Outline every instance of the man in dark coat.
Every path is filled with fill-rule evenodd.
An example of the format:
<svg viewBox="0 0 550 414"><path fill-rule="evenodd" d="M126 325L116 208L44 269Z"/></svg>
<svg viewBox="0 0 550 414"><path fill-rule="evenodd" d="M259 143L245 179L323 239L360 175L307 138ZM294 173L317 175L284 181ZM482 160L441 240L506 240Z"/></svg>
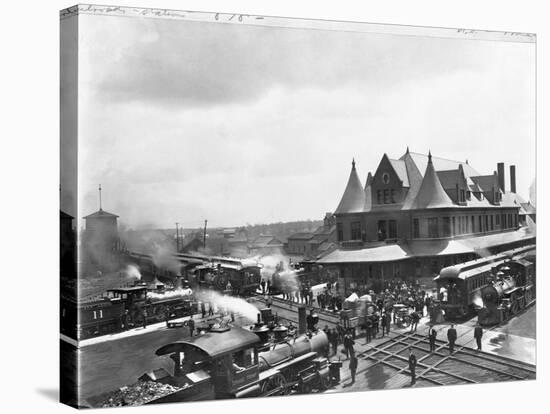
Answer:
<svg viewBox="0 0 550 414"><path fill-rule="evenodd" d="M452 324L450 329L449 327L447 334L449 345L449 352L452 354L454 352L454 348L457 337L457 332L453 325Z"/></svg>
<svg viewBox="0 0 550 414"><path fill-rule="evenodd" d="M354 356L356 355L352 355L350 359L349 366L350 371L351 379L352 380L350 385L355 383L355 379L357 368L358 362L356 357Z"/></svg>
<svg viewBox="0 0 550 414"><path fill-rule="evenodd" d="M436 339L437 335L437 331L434 329L433 325L430 325L430 330L429 328L428 336L430 348L430 352L434 352L436 347L435 346Z"/></svg>
<svg viewBox="0 0 550 414"><path fill-rule="evenodd" d="M355 357L355 352L353 346L355 343L353 340L352 336L350 331L348 330L345 335L343 340L344 350L347 358L354 357Z"/></svg>
<svg viewBox="0 0 550 414"><path fill-rule="evenodd" d="M265 294L266 284L266 283L265 279L261 279L260 285L262 293L263 294Z"/></svg>
<svg viewBox="0 0 550 414"><path fill-rule="evenodd" d="M416 377L415 368L416 370L417 361L416 357L413 353L411 348L409 348L409 360L408 358L409 369L411 373L411 385L414 385L416 382Z"/></svg>
<svg viewBox="0 0 550 414"><path fill-rule="evenodd" d="M479 324L478 322L474 330L474 337L476 341L478 351L481 351L482 347L481 338L482 340L483 330Z"/></svg>
<svg viewBox="0 0 550 414"><path fill-rule="evenodd" d="M387 316L386 318L386 313L382 313L382 314L380 318L380 322L382 330L382 337L384 337L388 321Z"/></svg>
<svg viewBox="0 0 550 414"><path fill-rule="evenodd" d="M411 332L416 331L417 331L417 328L420 317L419 313L417 311L413 311L411 315Z"/></svg>
<svg viewBox="0 0 550 414"><path fill-rule="evenodd" d="M188 325L190 336L191 338L193 335L193 334L195 327L195 323L192 317L191 315L191 317L188 321Z"/></svg>
<svg viewBox="0 0 550 414"><path fill-rule="evenodd" d="M366 341L367 343L371 341L372 337L373 325L372 321L370 317L367 317L365 322L366 324Z"/></svg>
<svg viewBox="0 0 550 414"><path fill-rule="evenodd" d="M336 330L330 330L331 335L330 337L330 341L333 349L333 353L336 354L337 354L338 341L338 332L337 334Z"/></svg>

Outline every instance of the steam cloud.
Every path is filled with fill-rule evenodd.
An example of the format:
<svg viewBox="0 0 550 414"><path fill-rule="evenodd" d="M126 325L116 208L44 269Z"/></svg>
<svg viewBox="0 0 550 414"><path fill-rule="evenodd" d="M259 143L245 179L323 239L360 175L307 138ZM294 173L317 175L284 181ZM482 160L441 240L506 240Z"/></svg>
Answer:
<svg viewBox="0 0 550 414"><path fill-rule="evenodd" d="M257 308L243 299L230 296L224 296L214 291L208 290L196 292L196 297L201 301L210 303L219 309L222 309L242 316L251 322L255 322L259 313Z"/></svg>
<svg viewBox="0 0 550 414"><path fill-rule="evenodd" d="M124 273L127 278L141 280L142 276L139 270L139 267L131 264L130 264L125 268Z"/></svg>

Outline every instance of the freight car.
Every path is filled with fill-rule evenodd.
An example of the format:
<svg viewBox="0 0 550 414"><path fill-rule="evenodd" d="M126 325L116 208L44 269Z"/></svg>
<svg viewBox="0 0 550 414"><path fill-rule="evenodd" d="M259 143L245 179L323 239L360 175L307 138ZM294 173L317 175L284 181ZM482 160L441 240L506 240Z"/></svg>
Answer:
<svg viewBox="0 0 550 414"><path fill-rule="evenodd" d="M462 319L473 315L483 307L484 301L482 297L484 289L498 283L501 275L496 276L500 269L504 269L508 266L514 266L520 272L532 272L533 277L528 280L534 279L534 271L529 267L521 266L517 267L519 261L530 263L524 257L533 253L535 246L531 245L512 250L444 268L434 280L437 286L438 294L436 305L443 310L445 319L450 320ZM524 286L528 283L526 276L514 281L514 286Z"/></svg>
<svg viewBox="0 0 550 414"><path fill-rule="evenodd" d="M285 395L291 392L309 392L313 389L323 390L331 386L335 370L339 369L341 362L329 362L325 356L328 348L328 340L326 334L319 330L301 335L293 339L265 343L267 328L258 325L251 330L238 327L229 327L215 328L204 334L166 345L156 351L157 356L169 355L174 362L174 374L170 375L165 369L159 369L140 378L172 385L178 391L151 401L155 403L280 395Z"/></svg>

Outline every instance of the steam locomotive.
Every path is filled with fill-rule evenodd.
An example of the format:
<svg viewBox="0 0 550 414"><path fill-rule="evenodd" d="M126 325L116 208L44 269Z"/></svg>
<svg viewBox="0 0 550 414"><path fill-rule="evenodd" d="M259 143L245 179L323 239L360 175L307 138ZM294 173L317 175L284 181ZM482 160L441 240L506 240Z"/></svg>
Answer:
<svg viewBox="0 0 550 414"><path fill-rule="evenodd" d="M153 400L148 403L158 403L215 399L283 395L293 392L310 392L314 389L324 390L330 387L333 381L338 381L341 362L329 362L325 355L328 351L328 340L326 334L319 330L300 335L295 338L284 338L286 327L273 328L276 337L270 340L268 337L270 330L259 321L254 328L246 329L239 327L214 327L207 333L163 346L155 352L157 356L169 355L174 363L174 374L170 375L165 369L160 369L144 375L140 379L169 384L177 390L167 395Z"/></svg>
<svg viewBox="0 0 550 414"><path fill-rule="evenodd" d="M535 297L535 277L534 264L522 258L517 259L506 262L497 267L496 277L494 281L481 289L481 298L483 302L483 306L478 312L478 322L482 325L492 325L500 323L515 315L531 303Z"/></svg>
<svg viewBox="0 0 550 414"><path fill-rule="evenodd" d="M260 283L261 277L261 265L254 261L225 258L212 258L210 261L195 267L189 274L188 279L191 286L212 289L241 296L248 296L254 293L257 289Z"/></svg>
<svg viewBox="0 0 550 414"><path fill-rule="evenodd" d="M258 287L261 279L261 272L262 266L254 260L215 256L209 256L196 254L176 253L164 259L171 264L170 269L156 265L151 255L134 252L127 252L128 260L138 266L141 272L149 277L153 276L172 281L182 277L190 283L192 288L206 288L242 296L252 295Z"/></svg>
<svg viewBox="0 0 550 414"><path fill-rule="evenodd" d="M193 298L190 290L186 289L178 292L148 295L148 285L139 283L134 286L117 288L108 290L105 297L87 302L82 302L78 304L74 301L62 300L61 311L61 327L63 333L75 339L84 339L119 332L143 324L145 317L147 323L154 323L164 321L168 315L172 318L178 318L198 313L198 304ZM74 331L67 331L71 326Z"/></svg>
<svg viewBox="0 0 550 414"><path fill-rule="evenodd" d="M444 268L435 279L438 291L436 306L443 310L445 319L450 320L461 319L479 313L479 323L490 324L501 322L529 304L535 298L535 266L533 261L535 246L530 245L505 252Z"/></svg>

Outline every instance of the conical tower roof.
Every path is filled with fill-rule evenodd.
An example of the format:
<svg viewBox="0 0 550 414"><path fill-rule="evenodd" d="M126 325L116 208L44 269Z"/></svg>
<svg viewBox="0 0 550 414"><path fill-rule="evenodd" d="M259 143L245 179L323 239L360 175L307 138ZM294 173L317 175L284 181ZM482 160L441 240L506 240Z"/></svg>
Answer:
<svg viewBox="0 0 550 414"><path fill-rule="evenodd" d="M337 214L362 212L365 204L365 192L357 173L355 166L355 162L353 159L352 163L352 167L346 188L338 206L334 213Z"/></svg>
<svg viewBox="0 0 550 414"><path fill-rule="evenodd" d="M422 182L412 205L412 209L440 208L449 207L453 207L454 205L452 201L443 188L434 168L431 157L431 152L428 156L428 161L425 173Z"/></svg>

